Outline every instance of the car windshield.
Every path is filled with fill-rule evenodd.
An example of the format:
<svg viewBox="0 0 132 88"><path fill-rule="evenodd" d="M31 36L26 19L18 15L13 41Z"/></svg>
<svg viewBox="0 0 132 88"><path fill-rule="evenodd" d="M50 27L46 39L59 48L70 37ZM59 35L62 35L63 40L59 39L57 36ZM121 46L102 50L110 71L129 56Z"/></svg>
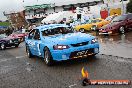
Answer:
<svg viewBox="0 0 132 88"><path fill-rule="evenodd" d="M8 36L4 34L0 34L0 38L6 38Z"/></svg>
<svg viewBox="0 0 132 88"><path fill-rule="evenodd" d="M60 34L64 34L73 33L75 31L71 28L65 27L56 27L58 28L50 29L49 29L42 31L42 35L45 36L50 36Z"/></svg>
<svg viewBox="0 0 132 88"><path fill-rule="evenodd" d="M113 22L117 22L122 21L126 19L126 16L119 16L115 17L112 21Z"/></svg>
<svg viewBox="0 0 132 88"><path fill-rule="evenodd" d="M93 19L95 20L91 20L91 23L96 23L102 21L98 19Z"/></svg>
<svg viewBox="0 0 132 88"><path fill-rule="evenodd" d="M110 16L105 19L107 21L111 21L113 17Z"/></svg>
<svg viewBox="0 0 132 88"><path fill-rule="evenodd" d="M13 31L13 34L22 34L22 32L20 31Z"/></svg>

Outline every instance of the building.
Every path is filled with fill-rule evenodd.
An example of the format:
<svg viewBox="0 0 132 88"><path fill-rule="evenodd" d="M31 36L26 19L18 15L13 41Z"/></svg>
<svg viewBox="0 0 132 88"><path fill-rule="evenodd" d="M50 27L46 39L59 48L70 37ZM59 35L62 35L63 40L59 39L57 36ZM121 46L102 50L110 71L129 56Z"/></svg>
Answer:
<svg viewBox="0 0 132 88"><path fill-rule="evenodd" d="M25 19L25 12L23 11L21 12L7 12L9 13L5 12L4 13L4 14L7 18L11 25L13 27L17 29L23 27L24 27L28 24L27 23Z"/></svg>
<svg viewBox="0 0 132 88"><path fill-rule="evenodd" d="M29 23L40 23L40 21L48 15L51 14L56 13L62 11L70 11L75 12L76 8L79 7L85 7L89 8L89 6L97 5L98 3L102 3L102 0L84 0L86 1L82 0L83 1L85 2L78 2L78 0L77 0L73 2L72 2L57 4L59 3L45 4L37 5L29 6L25 6L25 17Z"/></svg>

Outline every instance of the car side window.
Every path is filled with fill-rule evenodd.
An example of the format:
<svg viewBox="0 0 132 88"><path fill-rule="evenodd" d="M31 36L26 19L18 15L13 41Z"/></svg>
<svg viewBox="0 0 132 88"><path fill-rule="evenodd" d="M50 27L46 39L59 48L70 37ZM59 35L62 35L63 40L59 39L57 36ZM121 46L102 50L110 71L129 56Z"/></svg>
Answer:
<svg viewBox="0 0 132 88"><path fill-rule="evenodd" d="M29 34L28 39L32 39L34 37L35 33L35 29L33 29Z"/></svg>
<svg viewBox="0 0 132 88"><path fill-rule="evenodd" d="M128 14L128 19L131 20L132 20L132 14L130 14L129 16Z"/></svg>
<svg viewBox="0 0 132 88"><path fill-rule="evenodd" d="M35 32L34 39L36 40L40 40L40 35L39 30L36 30Z"/></svg>

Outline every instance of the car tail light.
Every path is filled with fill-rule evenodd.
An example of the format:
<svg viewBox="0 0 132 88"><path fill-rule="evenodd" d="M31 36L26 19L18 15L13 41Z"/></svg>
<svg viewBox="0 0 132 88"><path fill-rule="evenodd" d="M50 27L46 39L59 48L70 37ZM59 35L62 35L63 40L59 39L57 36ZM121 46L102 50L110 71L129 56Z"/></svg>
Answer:
<svg viewBox="0 0 132 88"><path fill-rule="evenodd" d="M70 47L67 45L56 45L52 47L55 49L53 50L59 50L68 49Z"/></svg>

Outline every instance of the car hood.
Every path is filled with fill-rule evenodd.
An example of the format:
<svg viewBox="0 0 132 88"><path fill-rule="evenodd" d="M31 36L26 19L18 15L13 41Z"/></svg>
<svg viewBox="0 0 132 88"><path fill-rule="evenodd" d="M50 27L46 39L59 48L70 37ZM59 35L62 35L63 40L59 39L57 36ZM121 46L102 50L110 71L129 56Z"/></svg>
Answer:
<svg viewBox="0 0 132 88"><path fill-rule="evenodd" d="M22 37L26 35L24 34L12 34L12 36L17 37Z"/></svg>
<svg viewBox="0 0 132 88"><path fill-rule="evenodd" d="M92 23L92 25L98 25L100 23L98 22L96 23Z"/></svg>
<svg viewBox="0 0 132 88"><path fill-rule="evenodd" d="M45 41L51 44L51 43L55 44L59 44L66 45L79 43L89 41L95 37L88 34L79 32L77 33L71 33L59 35L49 36L46 38L45 37Z"/></svg>
<svg viewBox="0 0 132 88"><path fill-rule="evenodd" d="M93 24L81 24L83 25L79 25L75 26L75 29L80 29L81 27L85 27L86 26L90 28L92 25Z"/></svg>

